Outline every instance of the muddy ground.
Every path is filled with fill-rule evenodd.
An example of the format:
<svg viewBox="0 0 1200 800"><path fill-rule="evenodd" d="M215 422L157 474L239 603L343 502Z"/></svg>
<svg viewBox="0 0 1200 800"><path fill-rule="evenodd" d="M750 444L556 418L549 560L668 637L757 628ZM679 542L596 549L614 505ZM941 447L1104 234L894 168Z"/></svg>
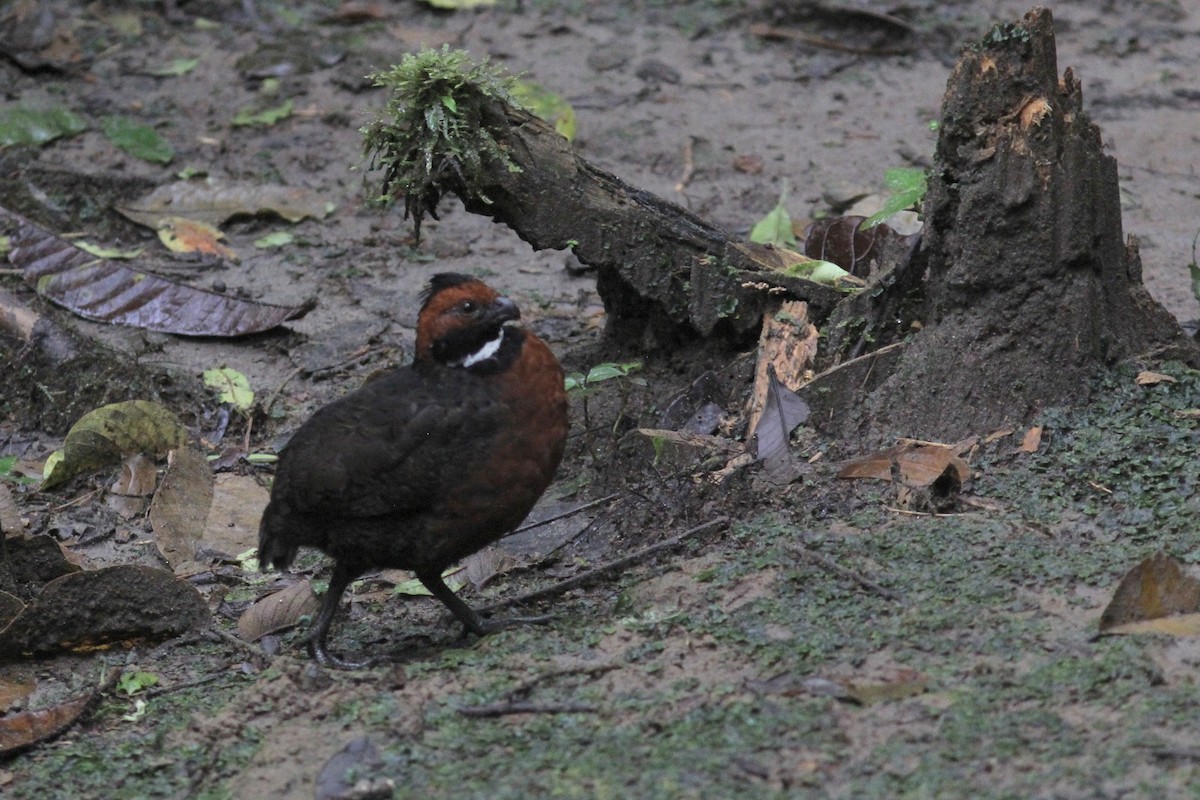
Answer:
<svg viewBox="0 0 1200 800"><path fill-rule="evenodd" d="M249 649L224 636L4 666L6 682L38 687L7 710L44 708L117 672L157 674L159 683L134 695L110 688L67 733L0 764L0 795L21 797L313 797L322 764L363 735L376 753L351 770L405 797L631 796L1072 797L1193 796L1196 774L1197 651L1185 640L1093 637L1096 620L1122 573L1160 546L1189 563L1200 557L1194 421L1172 415L1200 397L1196 375L1168 365L1177 383L1135 389L1130 368L1107 380L1093 409L1045 414L1048 444L1030 457L1004 438L974 455L973 504L944 519L900 513L887 489L834 481L832 462L856 449L803 432L794 447L810 470L784 487L752 468L719 483L693 477L712 467L623 435L630 427L657 427L671 395L711 368L725 380L727 411L740 411L751 356L717 348L651 353L608 346L595 281L563 252L533 252L510 232L445 200L417 246L399 210L370 202L358 130L384 102L362 77L423 44L465 47L562 94L578 114L577 148L605 170L741 233L772 208L785 181L794 218L841 211L854 197L879 191L888 166L929 165L942 90L958 49L997 21L1016 21L1028 8L1016 2L922 3L887 8L909 26L899 55L862 55L844 48L880 45L860 29L802 19L773 4L549 2L450 14L408 2L363 5L359 14L321 3L259 4L252 18L237 3L183 2L169 20L159 5L49 2L66 67L28 70L0 60L6 102L64 104L94 123L89 131L39 149L0 150L4 204L53 230L123 247L145 244L159 267L181 279L274 303L319 302L307 317L250 340L185 339L81 321L37 302L14 274L2 286L149 370L174 376L164 398L200 436L212 436L219 415L213 397L191 389L200 371L225 364L243 372L274 412L255 419L250 450L266 453L314 408L410 353L418 290L434 271L475 272L511 295L572 371L610 360L645 359L646 386L617 381L571 407L575 435L560 477L533 519L611 497L552 528L562 548L544 559L545 544L512 549L518 564L465 596L479 606L540 587L703 524L730 518L605 579L530 607L557 615L549 627L466 641L432 601L397 598L388 579L365 580L334 629L334 649L389 654L397 664L346 675L311 666L288 633ZM1121 174L1125 232L1140 236L1147 287L1183 323L1199 316L1187 270L1197 229L1197 131L1200 13L1181 1L1056 7L1060 70L1072 65ZM308 187L337 206L329 217L293 225L258 217L225 227L240 264L167 260L152 235L109 210L166 182L187 167L225 178ZM54 533L94 564L158 560L144 516L123 521L98 499L113 477L101 474L44 495L16 492L29 531ZM170 165L150 165L112 147L98 121L114 112L156 125L176 150ZM225 564L201 587L226 635L248 603L277 585ZM0 424L0 452L35 466L60 444L63 431L21 418L10 403ZM235 111L290 97L296 113L268 127L231 127ZM843 48L754 36L760 22L815 33ZM178 78L147 74L174 59L198 57L198 67ZM265 233L288 229L296 242L278 250L253 246ZM469 710L528 701L526 712L468 717ZM270 470L232 463L230 473L264 483ZM866 700L835 696L846 683L879 689ZM279 76L278 95L261 97L264 76ZM314 557L299 572L322 579L325 566ZM227 441L243 436L245 421L234 418ZM810 559L815 551L853 574Z"/></svg>

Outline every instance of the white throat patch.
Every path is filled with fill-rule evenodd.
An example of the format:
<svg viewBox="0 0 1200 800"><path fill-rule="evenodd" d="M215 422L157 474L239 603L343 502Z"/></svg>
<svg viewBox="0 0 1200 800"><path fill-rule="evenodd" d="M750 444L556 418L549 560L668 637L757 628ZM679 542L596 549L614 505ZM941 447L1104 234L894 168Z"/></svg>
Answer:
<svg viewBox="0 0 1200 800"><path fill-rule="evenodd" d="M464 358L458 365L464 368L468 368L488 359L494 357L499 350L504 337L504 329L502 328L495 338L486 342L480 349Z"/></svg>

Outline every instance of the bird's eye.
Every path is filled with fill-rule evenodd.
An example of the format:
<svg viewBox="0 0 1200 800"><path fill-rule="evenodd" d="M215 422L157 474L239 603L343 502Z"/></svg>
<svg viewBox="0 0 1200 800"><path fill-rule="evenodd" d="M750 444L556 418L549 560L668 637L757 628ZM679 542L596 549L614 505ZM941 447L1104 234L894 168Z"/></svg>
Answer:
<svg viewBox="0 0 1200 800"><path fill-rule="evenodd" d="M468 300L462 302L460 305L460 311L465 314L474 314L479 306L473 301Z"/></svg>

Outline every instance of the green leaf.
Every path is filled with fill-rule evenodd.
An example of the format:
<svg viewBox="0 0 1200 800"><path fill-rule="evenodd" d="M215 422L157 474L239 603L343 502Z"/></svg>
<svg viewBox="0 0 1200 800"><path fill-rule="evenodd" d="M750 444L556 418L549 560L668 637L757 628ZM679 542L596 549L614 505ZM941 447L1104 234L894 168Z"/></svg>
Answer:
<svg viewBox="0 0 1200 800"><path fill-rule="evenodd" d="M820 260L812 260L795 264L785 270L785 274L805 278L816 283L834 285L851 274L848 271L831 262Z"/></svg>
<svg viewBox="0 0 1200 800"><path fill-rule="evenodd" d="M227 367L206 370L203 374L204 382L209 386L218 390L220 402L231 405L242 413L248 413L254 402L254 394L245 375L234 369Z"/></svg>
<svg viewBox="0 0 1200 800"><path fill-rule="evenodd" d="M885 183L892 193L881 210L864 221L861 227L868 228L881 223L894 214L917 205L923 198L927 190L927 183L924 170L917 168L890 168L885 173Z"/></svg>
<svg viewBox="0 0 1200 800"><path fill-rule="evenodd" d="M776 206L761 220L752 229L750 235L750 241L761 244L766 244L789 249L795 249L797 243L790 218L785 206L788 192L788 188L785 183Z"/></svg>
<svg viewBox="0 0 1200 800"><path fill-rule="evenodd" d="M530 82L518 80L513 84L511 92L514 99L545 121L554 125L556 130L568 140L572 140L576 132L576 115L571 105L559 95L541 86Z"/></svg>
<svg viewBox="0 0 1200 800"><path fill-rule="evenodd" d="M158 77L178 77L186 74L194 70L200 62L200 58L176 58L168 64L159 68L150 70L149 74Z"/></svg>
<svg viewBox="0 0 1200 800"><path fill-rule="evenodd" d="M231 123L234 127L253 126L269 126L289 117L293 114L294 106L293 100L288 99L281 105L259 111L249 108L238 111Z"/></svg>
<svg viewBox="0 0 1200 800"><path fill-rule="evenodd" d="M443 582L453 591L457 591L465 586L468 582L465 568L461 566L453 566L445 570L442 574ZM393 594L409 596L432 596L430 592L419 579L413 579L396 584L393 589Z"/></svg>
<svg viewBox="0 0 1200 800"><path fill-rule="evenodd" d="M441 99L444 106L453 113L457 113L457 103L452 95L444 95Z"/></svg>
<svg viewBox="0 0 1200 800"><path fill-rule="evenodd" d="M141 671L134 672L126 672L122 674L118 682L118 688L128 695L133 695L159 683L159 677L153 673Z"/></svg>
<svg viewBox="0 0 1200 800"><path fill-rule="evenodd" d="M61 137L77 135L88 127L84 120L66 109L38 109L13 107L0 109L0 147L16 145L42 145Z"/></svg>
<svg viewBox="0 0 1200 800"><path fill-rule="evenodd" d="M284 231L278 231L266 235L254 241L255 248L265 249L281 247L290 244L295 240L291 233Z"/></svg>
<svg viewBox="0 0 1200 800"><path fill-rule="evenodd" d="M122 250L114 248L107 248L92 244L85 241L77 241L73 244L78 248L90 254L99 258L110 259L133 259L139 257L143 252L145 248L137 248L133 250Z"/></svg>
<svg viewBox="0 0 1200 800"><path fill-rule="evenodd" d="M106 136L115 146L132 156L148 162L166 164L172 160L174 152L170 144L151 127L139 124L125 117L111 116L106 118L101 122Z"/></svg>

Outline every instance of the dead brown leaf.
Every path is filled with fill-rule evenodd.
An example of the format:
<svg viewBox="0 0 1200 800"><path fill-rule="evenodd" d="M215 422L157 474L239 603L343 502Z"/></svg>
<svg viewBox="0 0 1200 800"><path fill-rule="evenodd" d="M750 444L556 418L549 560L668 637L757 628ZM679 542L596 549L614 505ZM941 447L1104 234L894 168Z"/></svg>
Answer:
<svg viewBox="0 0 1200 800"><path fill-rule="evenodd" d="M96 692L91 691L49 708L22 712L0 717L0 755L7 755L16 752L60 734L72 725L84 712L95 698Z"/></svg>
<svg viewBox="0 0 1200 800"><path fill-rule="evenodd" d="M1035 426L1028 429L1023 438L1022 443L1018 449L1019 452L1030 453L1036 452L1040 446L1043 429L1041 426Z"/></svg>
<svg viewBox="0 0 1200 800"><path fill-rule="evenodd" d="M201 549L207 553L218 554L230 560L249 549L257 546L259 522L269 499L269 492L251 476L231 473L218 473L213 480L211 505L204 524L200 544Z"/></svg>
<svg viewBox="0 0 1200 800"><path fill-rule="evenodd" d="M213 477L208 463L203 454L193 448L179 448L168 454L168 467L151 505L149 517L158 550L172 567L176 568L196 558L197 542L201 539L213 500Z"/></svg>
<svg viewBox="0 0 1200 800"><path fill-rule="evenodd" d="M1136 385L1154 385L1165 382L1172 383L1177 382L1176 378L1162 373L1146 370L1138 373L1135 379Z"/></svg>
<svg viewBox="0 0 1200 800"><path fill-rule="evenodd" d="M313 591L310 581L306 579L297 582L279 591L258 600L247 609L238 620L238 636L247 641L255 641L268 634L294 626L304 617L314 615L319 608L320 601Z"/></svg>
<svg viewBox="0 0 1200 800"><path fill-rule="evenodd" d="M1110 603L1101 616L1099 627L1101 632L1116 634L1154 631L1179 635L1178 630L1187 628L1195 623L1179 619L1181 615L1191 615L1200 612L1200 581L1184 572L1179 562L1164 552L1160 551L1142 561L1126 574L1118 586Z"/></svg>
<svg viewBox="0 0 1200 800"><path fill-rule="evenodd" d="M907 486L918 488L930 486L948 471L952 471L960 484L970 478L970 469L964 460L956 454L956 446L933 443L905 443L846 463L838 473L838 478L892 480L893 464L898 468L900 477Z"/></svg>
<svg viewBox="0 0 1200 800"><path fill-rule="evenodd" d="M188 219L183 217L171 216L160 219L157 229L159 238L168 249L177 253L196 253L220 257L237 264L241 260L236 252L220 242L224 239L224 234L214 226L202 221Z"/></svg>
<svg viewBox="0 0 1200 800"><path fill-rule="evenodd" d="M848 687L848 699L865 706L881 702L896 701L923 694L928 690L928 677L912 669L903 668L896 671L895 675L883 682L859 684L851 683Z"/></svg>

